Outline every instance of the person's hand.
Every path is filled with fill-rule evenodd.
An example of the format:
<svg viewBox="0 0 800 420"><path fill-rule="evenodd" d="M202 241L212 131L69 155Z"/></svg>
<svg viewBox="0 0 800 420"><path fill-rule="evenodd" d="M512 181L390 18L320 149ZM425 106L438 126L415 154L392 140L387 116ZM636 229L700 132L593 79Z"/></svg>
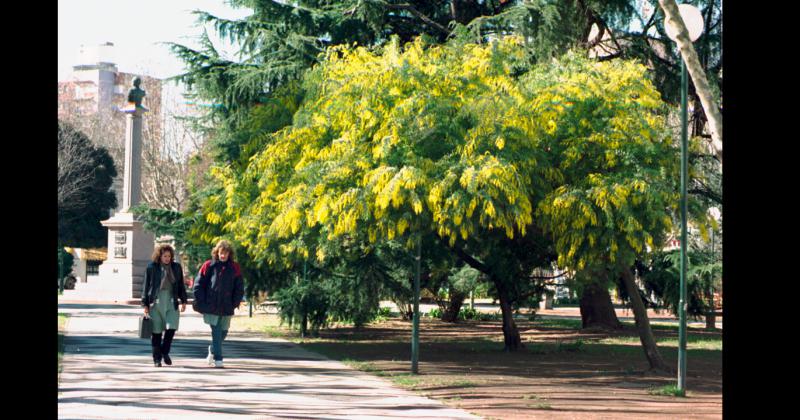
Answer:
<svg viewBox="0 0 800 420"><path fill-rule="evenodd" d="M149 317L149 306L144 306L144 315Z"/></svg>
<svg viewBox="0 0 800 420"><path fill-rule="evenodd" d="M181 303L180 308L180 312L184 312L186 307L186 304L185 303Z"/></svg>

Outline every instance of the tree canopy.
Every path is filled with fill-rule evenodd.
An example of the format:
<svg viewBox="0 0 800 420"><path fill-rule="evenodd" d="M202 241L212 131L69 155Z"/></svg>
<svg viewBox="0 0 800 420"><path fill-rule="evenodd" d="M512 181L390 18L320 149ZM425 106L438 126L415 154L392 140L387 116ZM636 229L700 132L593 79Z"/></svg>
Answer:
<svg viewBox="0 0 800 420"><path fill-rule="evenodd" d="M99 222L110 217L110 212L117 204L116 196L110 187L117 173L112 158L105 148L94 146L87 136L65 123L59 122L58 128L59 200L58 223L58 237L59 245L87 248L105 246L107 242L106 230Z"/></svg>
<svg viewBox="0 0 800 420"><path fill-rule="evenodd" d="M257 260L284 268L310 257L324 262L329 241L375 244L395 239L412 249L417 238L430 237L494 279L499 293L508 295L537 266L547 266L553 250L547 233L553 233L555 249L564 265L579 266L608 253L632 264L634 255L645 253L645 245L662 236L669 224L668 190L664 184L671 147L663 129L663 106L642 65L619 60L598 63L572 53L557 61L530 66L518 36L483 44L428 45L420 38L404 47L395 39L378 54L362 47L331 47L322 63L308 74L304 85L306 99L291 125L275 133L240 175L227 166L213 170L224 191L224 211L207 213L210 220L225 220L224 227ZM520 297L531 290L518 290L506 298ZM587 228L598 233L580 236Z"/></svg>

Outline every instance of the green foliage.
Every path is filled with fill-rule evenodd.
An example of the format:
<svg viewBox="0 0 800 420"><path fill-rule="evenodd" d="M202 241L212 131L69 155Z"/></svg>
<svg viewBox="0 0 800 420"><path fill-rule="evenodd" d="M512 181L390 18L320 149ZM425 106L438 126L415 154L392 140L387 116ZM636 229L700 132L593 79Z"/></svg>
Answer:
<svg viewBox="0 0 800 420"><path fill-rule="evenodd" d="M655 387L648 390L648 393L651 395L670 396L679 397L686 397L685 391L678 388L677 384L670 384L660 387Z"/></svg>
<svg viewBox="0 0 800 420"><path fill-rule="evenodd" d="M152 208L143 203L131 208L131 210L144 224L144 228L152 233L157 237L168 235L174 238L175 246L177 252L186 256L190 260L185 262L188 268L192 271L198 269L201 264L210 257L210 244L194 242L189 236L189 231L196 222L196 219L179 212L167 209Z"/></svg>
<svg viewBox="0 0 800 420"><path fill-rule="evenodd" d="M273 295L278 304L282 321L288 322L289 326L305 327L302 323L305 318L308 322L313 336L321 327L325 327L328 322L328 313L330 306L330 302L327 296L327 291L323 284L314 281L306 282L301 282L298 278L297 282L279 290Z"/></svg>
<svg viewBox="0 0 800 420"><path fill-rule="evenodd" d="M386 320L392 317L392 315L391 308L387 307L380 307L375 317L374 321L379 322L385 321Z"/></svg>
<svg viewBox="0 0 800 420"><path fill-rule="evenodd" d="M502 313L499 311L492 313L478 313L476 320L477 319L481 321L494 321L501 320L502 318Z"/></svg>
<svg viewBox="0 0 800 420"><path fill-rule="evenodd" d="M576 306L580 304L580 298L578 297L571 297L567 298L556 298L553 302L554 306Z"/></svg>
<svg viewBox="0 0 800 420"><path fill-rule="evenodd" d="M559 166L564 181L541 201L536 211L546 231L553 235L561 267L574 267L579 270L589 267L619 264L626 267L632 265L637 256L661 245L671 224L670 209L678 200L670 182L675 171L676 154L664 132L664 123L660 113L663 109L657 93L639 65L617 61L598 63L607 66L606 72L588 76L577 71L577 67L587 65L578 56L563 62L564 67L553 69L568 78L547 77L539 79L550 93L569 106L555 105L551 125L554 136L565 140L553 146L562 159ZM616 82L600 80L607 77L618 77ZM591 90L583 90L593 85L598 87Z"/></svg>
<svg viewBox="0 0 800 420"><path fill-rule="evenodd" d="M74 262L74 258L72 254L68 252L62 247L58 247L58 262L60 269L59 278L67 276L73 273L72 272Z"/></svg>
<svg viewBox="0 0 800 420"><path fill-rule="evenodd" d="M476 309L467 307L462 307L459 312L458 317L459 320L469 320L478 319L479 315L479 313Z"/></svg>
<svg viewBox="0 0 800 420"><path fill-rule="evenodd" d="M110 212L117 204L116 196L111 188L113 179L117 174L112 157L105 148L93 145L86 135L78 131L68 124L58 121L58 132L59 164L70 155L81 155L80 163L73 166L73 170L63 177L59 176L59 190L66 185L78 185L77 191L70 196L69 202L58 208L58 245L82 248L103 247L107 242L107 230L99 222L109 218ZM88 182L78 182L77 179L84 176L88 177Z"/></svg>
<svg viewBox="0 0 800 420"><path fill-rule="evenodd" d="M671 251L656 253L645 263L638 264L638 268L642 277L646 291L653 294L661 300L662 305L670 310L677 317L679 307L680 295L680 250L676 249ZM686 283L688 300L687 305L687 315L696 319L706 315L709 310L708 293L710 289L720 290L722 263L709 253L691 249L687 254L688 262L686 276Z"/></svg>
<svg viewBox="0 0 800 420"><path fill-rule="evenodd" d="M537 266L549 266L553 253L545 232L553 236L565 266L596 262L602 255L629 258L643 251L646 242L657 243L668 225L667 203L671 192L663 183L670 147L662 134L661 103L639 64L619 61L596 63L571 53L562 60L530 68L518 38L508 37L488 45L462 44L430 46L419 40L403 48L396 42L388 44L380 55L363 48L335 48L328 51L325 62L309 73L304 85L307 99L295 116L293 124L273 134L262 151L255 154L242 174L230 166L214 168L212 174L224 193L209 200L215 208L205 217L231 235L255 261L264 261L272 272L296 270L297 263L310 259L326 272L343 274L342 292L337 317L363 322L347 304L377 310L377 290L390 282L403 287L388 287L406 293L410 271L396 270L389 261L407 261L416 239L422 235L428 286L432 287L453 265L447 248L466 250L479 258L494 281L495 294L503 287L515 308L536 305L543 287L532 281L521 281ZM475 271L454 277L457 282L475 284ZM406 252L386 246L393 242L406 246ZM366 260L373 270L353 269ZM351 294L361 290L371 291L362 299ZM354 274L366 272L371 280Z"/></svg>
<svg viewBox="0 0 800 420"><path fill-rule="evenodd" d="M59 283L59 293L61 293L63 289L74 289L74 277L70 277L72 274L74 259L73 255L65 250L65 248L58 246L58 256L57 254L59 271L58 275Z"/></svg>
<svg viewBox="0 0 800 420"><path fill-rule="evenodd" d="M637 3L626 0L570 2L488 0L479 2L365 0L276 2L239 0L230 4L253 9L253 15L232 22L200 11L197 17L242 48L236 61L222 57L205 36L198 51L174 44L172 49L187 63L188 73L179 77L191 86L197 99L214 105L200 122L215 135L211 143L216 166L192 193L187 216L194 220L189 236L198 243L211 243L224 235L233 235L254 274L248 290L277 290L296 274L298 261L315 257L321 269L333 270L337 245L370 242L362 251L376 254L385 267L382 293L410 300L410 278L406 257L384 253L384 243L413 244L412 231L434 233L497 271L488 280L509 289L514 307L535 304L541 285L523 280L533 268L547 266L556 253L549 239L567 236L558 247L562 265L596 264L604 250L628 263L650 239L656 247L669 225L654 210L673 202L660 182L642 188L638 182L656 180L657 161L645 159L665 152L658 139L637 134L636 116L654 119L639 125L651 131L665 132L652 104L652 87L633 64L580 62L576 65L549 63L570 48L591 46L590 26L613 29L620 57L637 58L652 65L652 83L666 100L676 103L678 72L677 52L665 37L660 19L641 14ZM721 4L702 1L707 31L696 44L714 85L721 84ZM423 282L436 289L445 277L436 275L439 259L426 256L443 245L424 237ZM422 34L417 51L428 50L420 44L449 41L451 50L420 61L398 47ZM713 194L721 190L706 188L720 171L699 154L695 166L707 174L694 189L696 194ZM523 37L510 49L472 45L515 32ZM579 241L588 208L607 229L594 228L588 246ZM602 91L601 95L556 92L562 82L586 91ZM479 282L476 296L499 293L494 284ZM523 84L531 62L543 64ZM390 52L373 61L376 46ZM616 231L606 243L596 243L607 231ZM362 83L379 73L378 84ZM659 10L656 0L647 1L652 10ZM639 137L643 150L632 150ZM673 165L664 167L667 174L675 173ZM474 62L454 60L460 54ZM588 136L599 123L597 136ZM637 237L637 223L644 225Z"/></svg>
<svg viewBox="0 0 800 420"><path fill-rule="evenodd" d="M431 318L441 318L443 311L439 308L434 308L425 314L425 315Z"/></svg>
<svg viewBox="0 0 800 420"><path fill-rule="evenodd" d="M476 291L479 287L481 283L481 279L479 271L467 265L465 265L459 268L457 267L452 268L449 278L449 283L452 288L466 294Z"/></svg>

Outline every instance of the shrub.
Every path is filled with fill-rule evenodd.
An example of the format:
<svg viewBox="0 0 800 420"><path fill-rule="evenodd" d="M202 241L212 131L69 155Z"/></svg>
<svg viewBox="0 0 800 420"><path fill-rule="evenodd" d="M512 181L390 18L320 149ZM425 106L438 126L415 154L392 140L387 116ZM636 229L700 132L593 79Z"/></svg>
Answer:
<svg viewBox="0 0 800 420"><path fill-rule="evenodd" d="M502 319L502 315L500 311L493 313L480 313L480 311L477 315L477 319L481 321L490 321Z"/></svg>
<svg viewBox="0 0 800 420"><path fill-rule="evenodd" d="M70 274L65 278L64 283L64 289L67 290L73 290L75 287L77 281L75 276L74 278L74 276Z"/></svg>
<svg viewBox="0 0 800 420"><path fill-rule="evenodd" d="M378 311L374 318L370 321L373 322L381 322L386 320L391 317L392 313L391 314L391 309L388 307L381 307Z"/></svg>
<svg viewBox="0 0 800 420"><path fill-rule="evenodd" d="M65 287L66 289L67 276L70 276L72 274L72 270L74 259L74 257L62 247L58 247L58 252L59 276L58 280L59 290L61 287L61 279L64 278ZM73 286L74 288L74 281Z"/></svg>
<svg viewBox="0 0 800 420"><path fill-rule="evenodd" d="M458 319L463 320L477 319L479 314L477 310L473 308L466 307L466 308L462 307L459 312L458 317Z"/></svg>
<svg viewBox="0 0 800 420"><path fill-rule="evenodd" d="M553 305L580 305L580 298L576 297L572 298L560 298L554 299Z"/></svg>
<svg viewBox="0 0 800 420"><path fill-rule="evenodd" d="M442 314L442 312L440 308L434 308L426 314L428 317L435 318L441 318Z"/></svg>

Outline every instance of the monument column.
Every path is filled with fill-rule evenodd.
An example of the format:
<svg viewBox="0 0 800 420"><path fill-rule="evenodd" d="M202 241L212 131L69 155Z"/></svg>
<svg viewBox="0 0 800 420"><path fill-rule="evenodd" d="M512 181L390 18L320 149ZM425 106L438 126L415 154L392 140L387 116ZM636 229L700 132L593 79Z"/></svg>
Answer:
<svg viewBox="0 0 800 420"><path fill-rule="evenodd" d="M122 301L141 298L141 294L145 268L149 262L154 248L154 236L143 229L143 223L135 218L129 209L140 202L141 192L141 159L143 115L149 110L140 103L146 92L138 87L141 82L138 77L133 80L134 88L130 90L128 97L129 105L119 111L126 114L125 154L123 186L123 204L119 212L109 219L100 223L109 229L107 258L99 268L99 281L103 283L102 287L103 299Z"/></svg>
<svg viewBox="0 0 800 420"><path fill-rule="evenodd" d="M141 160L142 138L142 118L147 109L143 107L128 107L120 110L126 114L125 164L124 168L123 189L123 205L120 212L128 212L131 207L135 206L140 202L141 192Z"/></svg>

